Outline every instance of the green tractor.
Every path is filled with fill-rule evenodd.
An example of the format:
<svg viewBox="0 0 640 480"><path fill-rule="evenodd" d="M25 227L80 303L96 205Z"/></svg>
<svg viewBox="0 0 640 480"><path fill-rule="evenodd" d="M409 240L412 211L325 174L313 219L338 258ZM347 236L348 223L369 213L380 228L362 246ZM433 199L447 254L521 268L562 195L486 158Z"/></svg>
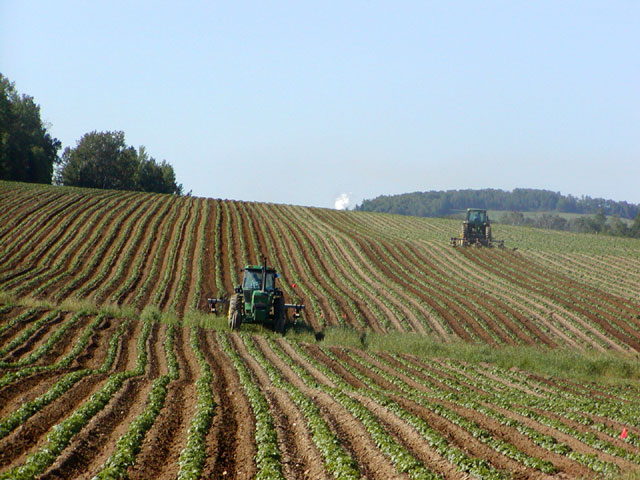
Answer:
<svg viewBox="0 0 640 480"><path fill-rule="evenodd" d="M286 310L294 310L293 319L298 320L305 305L295 304L285 304L283 291L275 286L278 275L274 267L267 267L266 258L261 266L247 265L244 269L243 283L235 288L235 292L230 300L222 299L208 299L210 312L217 313L217 305L229 302L228 317L229 329L236 330L244 323L258 323L272 326L273 330L279 333L284 333L286 322Z"/></svg>
<svg viewBox="0 0 640 480"><path fill-rule="evenodd" d="M491 225L486 209L479 209L467 208L466 218L463 222L462 227L462 231L459 237L451 237L450 243L453 247L462 246L481 246L490 247L497 246L501 248L504 247L504 240L492 240Z"/></svg>

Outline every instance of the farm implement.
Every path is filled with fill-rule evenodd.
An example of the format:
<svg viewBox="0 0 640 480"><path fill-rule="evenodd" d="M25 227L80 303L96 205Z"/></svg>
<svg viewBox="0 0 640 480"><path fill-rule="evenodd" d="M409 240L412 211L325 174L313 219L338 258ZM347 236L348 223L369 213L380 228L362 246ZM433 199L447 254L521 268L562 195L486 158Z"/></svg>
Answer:
<svg viewBox="0 0 640 480"><path fill-rule="evenodd" d="M242 323L256 323L272 326L273 330L279 333L284 333L288 310L294 310L293 318L296 322L301 316L301 312L305 307L301 304L285 304L283 291L276 287L276 280L279 276L274 267L268 267L265 258L262 266L248 265L244 268L243 283L237 286L232 297L228 300L224 298L208 298L209 311L217 314L219 306L228 304L228 326L233 330L238 330Z"/></svg>
<svg viewBox="0 0 640 480"><path fill-rule="evenodd" d="M491 225L486 209L475 209L467 208L466 219L463 221L461 234L457 237L451 237L450 245L454 247L462 246L463 247L470 246L481 247L479 246L492 247L496 246L502 248L504 247L504 240L492 240Z"/></svg>

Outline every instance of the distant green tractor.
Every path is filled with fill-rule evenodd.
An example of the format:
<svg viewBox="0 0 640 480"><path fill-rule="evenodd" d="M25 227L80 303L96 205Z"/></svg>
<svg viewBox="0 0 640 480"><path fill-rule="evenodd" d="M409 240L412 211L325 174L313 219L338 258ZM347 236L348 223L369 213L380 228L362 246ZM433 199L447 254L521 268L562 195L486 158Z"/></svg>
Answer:
<svg viewBox="0 0 640 480"><path fill-rule="evenodd" d="M233 330L237 330L243 323L257 323L265 325L269 324L277 333L284 333L286 322L286 313L288 309L295 310L293 317L296 321L301 315L304 305L294 304L285 304L283 291L276 286L277 271L272 267L268 267L265 259L262 266L248 265L244 268L244 274L243 283L235 288L235 292L229 301L228 318L229 327ZM226 299L213 299L209 298L208 303L211 312L216 313L218 304L227 303Z"/></svg>
<svg viewBox="0 0 640 480"><path fill-rule="evenodd" d="M462 227L462 231L459 237L451 237L450 243L453 247L462 246L481 246L490 247L497 246L501 248L504 247L504 240L495 241L492 239L491 228L487 210L483 209L475 209L467 208L466 218L463 222Z"/></svg>

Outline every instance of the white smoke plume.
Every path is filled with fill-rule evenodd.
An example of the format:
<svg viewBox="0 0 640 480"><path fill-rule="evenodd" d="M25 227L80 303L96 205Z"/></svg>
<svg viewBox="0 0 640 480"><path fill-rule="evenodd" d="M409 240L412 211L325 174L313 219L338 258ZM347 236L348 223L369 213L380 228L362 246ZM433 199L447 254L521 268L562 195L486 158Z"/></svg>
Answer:
<svg viewBox="0 0 640 480"><path fill-rule="evenodd" d="M346 193L341 193L335 200L334 205L335 209L339 210L343 210L347 209L350 205L350 199L348 194Z"/></svg>

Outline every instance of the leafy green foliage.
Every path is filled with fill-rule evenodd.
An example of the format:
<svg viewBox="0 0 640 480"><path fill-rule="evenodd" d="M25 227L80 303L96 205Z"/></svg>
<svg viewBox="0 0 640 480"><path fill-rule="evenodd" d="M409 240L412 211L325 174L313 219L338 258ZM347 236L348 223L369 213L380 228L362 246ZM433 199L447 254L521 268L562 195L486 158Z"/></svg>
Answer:
<svg viewBox="0 0 640 480"><path fill-rule="evenodd" d="M33 97L18 94L13 83L0 73L0 179L39 183L51 183L53 172L53 165L59 161L57 153L61 146L60 141L52 137L48 131L48 126L40 119L40 107L34 102Z"/></svg>
<svg viewBox="0 0 640 480"><path fill-rule="evenodd" d="M61 166L56 176L56 183L67 186L122 190L134 190L148 192L182 194L182 185L176 183L175 174L171 165L164 161L157 163L155 159L150 157L142 145L137 152L132 146L126 146L124 131L102 132L93 131L84 135L77 143L75 148L67 147L63 152Z"/></svg>
<svg viewBox="0 0 640 480"><path fill-rule="evenodd" d="M640 213L640 206L623 202L585 196L578 198L571 195L565 196L559 193L546 190L516 188L512 192L495 189L431 191L377 197L371 200L365 200L355 209L360 211L379 212L428 217L446 215L468 208L479 208L510 211L551 211L596 214L601 208L605 215L617 215L621 217L631 219Z"/></svg>

